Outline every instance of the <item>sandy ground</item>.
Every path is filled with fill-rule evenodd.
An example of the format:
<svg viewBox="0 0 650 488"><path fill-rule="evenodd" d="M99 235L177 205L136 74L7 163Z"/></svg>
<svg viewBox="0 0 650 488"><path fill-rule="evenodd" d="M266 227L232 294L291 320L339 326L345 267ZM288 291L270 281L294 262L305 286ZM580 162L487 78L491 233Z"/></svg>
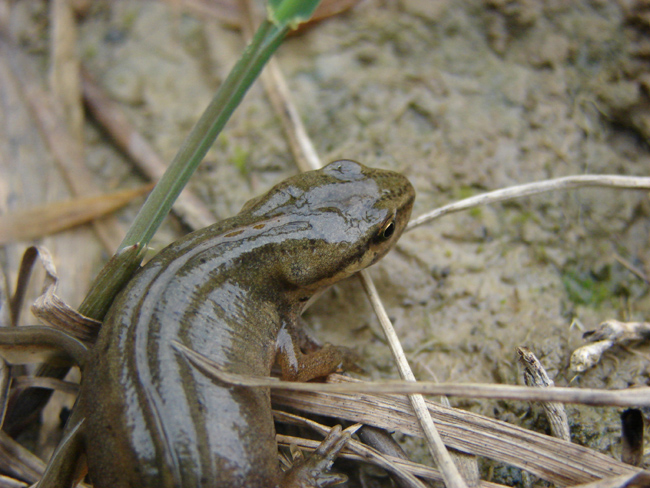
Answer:
<svg viewBox="0 0 650 488"><path fill-rule="evenodd" d="M636 2L535 0L366 0L347 13L320 23L286 41L277 56L305 125L323 161L345 158L406 173L418 191L414 215L479 192L566 175L593 174L647 175L650 161L647 142L643 24L635 15ZM648 346L639 345L609 352L598 366L577 376L568 369L571 351L582 343L580 329L569 327L575 319L590 330L606 319L644 320L650 312L647 286L618 262L616 256L647 270L648 204L646 193L594 189L555 193L449 216L404 235L397 249L371 271L412 364L420 379L522 384L514 348L523 344L534 350L558 385L617 388L648 383ZM240 33L215 21L203 21L160 2L96 2L79 22L79 51L82 62L167 162L171 157L244 46ZM296 171L284 136L259 84L249 93L189 186L209 204L216 220L235 214L246 200ZM9 87L4 87L3 209L12 209L61 198L66 192L46 151L37 131ZM373 332L375 319L357 281L353 279L328 292L305 316L322 340L354 346L364 357L363 366L372 379L397 376L384 341ZM63 280L61 294L74 305L80 302L88 283L106 257L84 229L44 240L57 260ZM86 123L87 161L102 189L132 186L141 181L125 157L114 149L94 123ZM569 407L569 420L575 441L617 456L620 431L618 410ZM21 2L12 13L12 28L35 67L44 73L47 56L47 14L45 2ZM453 404L544 432L547 427L541 409L520 403L452 400ZM183 232L173 223L156 236L153 246L160 248ZM522 484L515 470L497 470L493 481ZM21 244L6 248L6 267L14 273ZM125 228L137 209L136 204L118 214ZM82 257L69 249L88 248Z"/></svg>

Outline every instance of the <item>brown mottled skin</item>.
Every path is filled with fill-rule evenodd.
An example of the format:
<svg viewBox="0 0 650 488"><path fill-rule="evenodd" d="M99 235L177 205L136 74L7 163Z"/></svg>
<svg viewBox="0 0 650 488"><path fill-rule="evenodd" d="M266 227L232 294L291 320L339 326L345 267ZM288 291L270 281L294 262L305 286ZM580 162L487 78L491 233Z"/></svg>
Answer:
<svg viewBox="0 0 650 488"><path fill-rule="evenodd" d="M84 372L81 390L71 423L79 427L70 445L86 451L90 476L96 488L272 487L282 485L268 389L226 386L196 370L171 344L174 340L210 358L227 371L247 375L268 376L276 360L285 379L305 380L331 373L346 360L340 350L329 345L308 355L300 351L299 317L307 300L330 285L379 260L394 244L408 222L415 192L406 178L394 172L368 168L358 163L344 160L285 180L264 195L248 202L236 216L193 233L164 249L138 272L112 305Z"/></svg>

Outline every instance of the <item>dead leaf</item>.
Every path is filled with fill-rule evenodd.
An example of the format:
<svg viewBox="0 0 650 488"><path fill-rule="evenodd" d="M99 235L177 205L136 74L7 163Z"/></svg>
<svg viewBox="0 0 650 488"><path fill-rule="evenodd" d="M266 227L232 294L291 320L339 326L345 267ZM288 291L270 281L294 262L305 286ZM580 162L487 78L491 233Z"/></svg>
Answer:
<svg viewBox="0 0 650 488"><path fill-rule="evenodd" d="M98 196L76 198L69 200L45 204L31 209L0 216L0 244L5 244L17 241L26 241L38 238L89 222L117 210L135 198L151 190L153 184L148 184L135 189L123 190Z"/></svg>

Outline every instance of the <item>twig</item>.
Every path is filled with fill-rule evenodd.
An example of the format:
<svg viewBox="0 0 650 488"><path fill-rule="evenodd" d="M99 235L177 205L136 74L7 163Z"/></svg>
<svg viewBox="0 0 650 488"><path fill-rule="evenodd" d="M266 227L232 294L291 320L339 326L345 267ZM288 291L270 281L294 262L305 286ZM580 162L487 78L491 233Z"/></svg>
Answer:
<svg viewBox="0 0 650 488"><path fill-rule="evenodd" d="M37 482L40 478L45 468L43 461L19 444L4 431L0 431L0 470L5 474L18 479L31 483Z"/></svg>
<svg viewBox="0 0 650 488"><path fill-rule="evenodd" d="M634 341L648 341L650 338L650 323L646 322L623 322L612 319L601 323L598 329L588 331L583 334L583 338L591 343L577 349L572 353L570 361L570 366L573 371L579 373L583 372L597 364L604 352L616 345L622 345Z"/></svg>
<svg viewBox="0 0 650 488"><path fill-rule="evenodd" d="M50 17L50 58L51 62L50 67L49 86L64 119L70 135L78 144L83 145L83 129L84 117L79 76L79 69L80 65L77 55L77 28L73 10L68 0L55 0L51 2Z"/></svg>
<svg viewBox="0 0 650 488"><path fill-rule="evenodd" d="M330 393L351 393L398 394L410 395L415 394L440 395L528 401L554 401L599 406L650 406L650 387L643 387L614 390L589 389L558 387L544 389L511 385L494 385L463 383L441 383L409 380L403 381L366 382L356 381L351 384L331 384L285 381L272 377L250 376L227 372L217 363L206 356L195 351L177 341L172 341L172 346L198 369L208 376L232 385L252 387L266 387L291 391ZM330 375L329 379L340 382L343 377L338 375Z"/></svg>
<svg viewBox="0 0 650 488"><path fill-rule="evenodd" d="M420 394L409 394L409 399L422 428L430 450L438 467L442 473L447 487L465 488L466 485L444 444L425 405L424 397ZM379 298L375 287L366 270L362 270L358 275L379 320L396 362L401 377L408 382L415 382L415 377L409 365L398 337Z"/></svg>
<svg viewBox="0 0 650 488"><path fill-rule="evenodd" d="M520 362L524 368L524 379L527 386L542 388L552 388L556 385L549 377L541 363L532 351L525 347L519 347L517 350ZM557 402L541 402L550 424L553 435L570 442L570 433L568 421L564 405Z"/></svg>
<svg viewBox="0 0 650 488"><path fill-rule="evenodd" d="M650 284L650 280L648 278L645 273L636 267L631 263L615 252L613 256L616 261L617 261L623 266L636 276L647 284Z"/></svg>
<svg viewBox="0 0 650 488"><path fill-rule="evenodd" d="M271 58L266 68L261 74L261 79L268 97L281 123L297 165L301 172L322 168L322 163L308 134L289 92L288 86L276 59ZM254 10L250 0L245 0L245 17L241 27L247 40L251 38L255 21L254 16Z"/></svg>
<svg viewBox="0 0 650 488"><path fill-rule="evenodd" d="M638 177L611 175L581 175L577 176L571 176L514 186L481 194L452 203L436 209L410 221L405 232L448 214L477 207L534 195L547 192L576 188L597 187L635 189L650 189L650 177Z"/></svg>

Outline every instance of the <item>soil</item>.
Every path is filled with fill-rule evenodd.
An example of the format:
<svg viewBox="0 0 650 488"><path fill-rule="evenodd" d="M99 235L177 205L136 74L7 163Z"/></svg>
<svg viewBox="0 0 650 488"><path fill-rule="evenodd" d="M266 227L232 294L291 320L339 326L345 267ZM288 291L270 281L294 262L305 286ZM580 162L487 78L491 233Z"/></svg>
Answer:
<svg viewBox="0 0 650 488"><path fill-rule="evenodd" d="M296 105L323 162L344 158L405 173L418 190L414 216L459 199L490 190L562 176L588 174L647 175L650 165L648 75L643 2L594 0L400 0L366 0L345 13L318 23L287 39L277 56ZM598 365L579 375L569 369L570 352L583 344L582 333L608 319L643 322L650 313L648 286L619 259L648 271L649 206L647 192L593 189L557 192L451 215L414 230L371 272L418 378L450 382L523 383L514 348L526 345L536 353L558 386L618 388L648 384L650 345L611 349ZM189 13L164 2L99 1L79 21L79 52L82 62L166 161L170 160L245 45L240 33L230 26ZM284 134L258 82L246 97L189 185L210 206L216 221L236 213L245 201L296 171ZM363 366L370 378L397 377L386 343L377 333L374 317L357 279L332 288L304 317L321 340L353 346L363 357ZM103 189L136 185L143 179L93 122L86 122L87 161ZM619 457L619 409L567 407L574 441ZM13 34L45 80L48 54L46 2L15 2L11 14ZM549 427L540 408L517 402L452 399L452 404L543 432ZM17 135L1 167L52 165L35 127L26 122ZM66 267L65 244L50 238L63 280L61 295L76 306L105 257L96 245L84 266L90 270L82 281ZM61 198L61 192L13 191L17 181L2 175L1 208L12 209ZM184 231L171 222L157 236L152 246L159 249ZM524 485L515 470L495 469L492 481ZM6 267L14 277L22 244L6 248ZM138 208L137 203L118 214L126 228ZM78 244L93 239L91 232L64 234Z"/></svg>

